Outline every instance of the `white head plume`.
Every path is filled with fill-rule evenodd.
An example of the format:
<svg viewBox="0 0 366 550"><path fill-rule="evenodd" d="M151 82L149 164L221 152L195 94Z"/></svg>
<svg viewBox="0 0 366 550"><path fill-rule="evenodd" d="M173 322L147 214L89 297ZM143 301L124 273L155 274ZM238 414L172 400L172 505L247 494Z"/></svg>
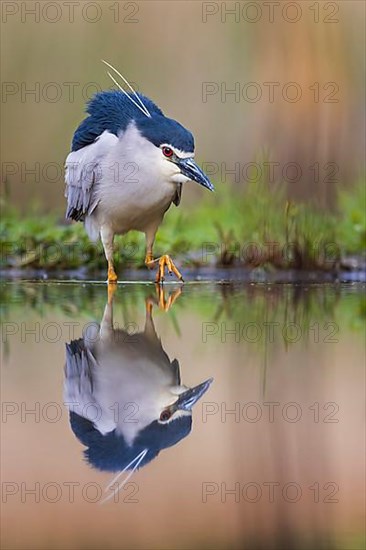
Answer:
<svg viewBox="0 0 366 550"><path fill-rule="evenodd" d="M129 473L126 477L119 485L117 488L112 490L111 494L106 497L102 500L100 504L103 504L120 492L120 491L126 484L134 473L138 468L140 464L146 455L149 449L145 449L135 457L122 471L117 474L107 486L105 492L112 488L114 484L118 481L119 477L131 467L133 466L132 470Z"/></svg>
<svg viewBox="0 0 366 550"><path fill-rule="evenodd" d="M109 63L105 60L101 60L104 64L113 70L123 81L127 85L134 95L137 101L134 100L132 96L123 89L123 88L109 71L107 73L108 75L119 89L120 91L124 93L135 106L147 117L151 118L151 115L139 96L127 80L122 74Z"/></svg>

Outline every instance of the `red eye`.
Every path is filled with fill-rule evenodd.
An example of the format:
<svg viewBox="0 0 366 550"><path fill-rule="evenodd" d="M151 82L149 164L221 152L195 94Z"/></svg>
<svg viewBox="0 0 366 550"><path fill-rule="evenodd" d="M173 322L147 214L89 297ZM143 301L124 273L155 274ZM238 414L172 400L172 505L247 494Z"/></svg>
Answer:
<svg viewBox="0 0 366 550"><path fill-rule="evenodd" d="M169 147L163 147L162 150L164 155L169 158L173 156L173 150Z"/></svg>
<svg viewBox="0 0 366 550"><path fill-rule="evenodd" d="M163 421L168 421L171 416L171 412L169 410L165 410L161 413L160 418L160 420Z"/></svg>

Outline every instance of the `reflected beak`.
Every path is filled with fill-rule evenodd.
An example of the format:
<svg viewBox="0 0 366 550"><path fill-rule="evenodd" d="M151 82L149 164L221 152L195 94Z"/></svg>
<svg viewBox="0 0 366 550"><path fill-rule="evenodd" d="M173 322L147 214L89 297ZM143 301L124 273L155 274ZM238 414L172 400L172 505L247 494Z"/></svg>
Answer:
<svg viewBox="0 0 366 550"><path fill-rule="evenodd" d="M175 404L176 408L182 410L190 411L195 403L201 398L208 389L214 378L211 378L206 381L186 391L180 395L178 400Z"/></svg>
<svg viewBox="0 0 366 550"><path fill-rule="evenodd" d="M214 191L214 187L207 176L195 162L192 158L188 158L184 159L179 159L176 163L180 169L182 174L191 180L196 182L203 186L211 191Z"/></svg>

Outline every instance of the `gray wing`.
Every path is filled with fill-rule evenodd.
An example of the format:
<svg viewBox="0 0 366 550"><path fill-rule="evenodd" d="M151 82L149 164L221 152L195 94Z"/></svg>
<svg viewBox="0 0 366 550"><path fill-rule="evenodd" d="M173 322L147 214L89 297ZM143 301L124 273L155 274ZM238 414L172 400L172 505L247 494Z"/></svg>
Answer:
<svg viewBox="0 0 366 550"><path fill-rule="evenodd" d="M118 141L117 136L106 131L97 138L95 142L69 154L66 160L65 169L65 177L66 185L65 196L67 199L67 205L66 218L72 219L78 221L84 221L86 215L90 215L96 207L98 203L96 188L101 178L102 174L101 162L110 150Z"/></svg>
<svg viewBox="0 0 366 550"><path fill-rule="evenodd" d="M79 414L88 403L96 403L93 394L93 379L92 372L93 366L97 365L96 360L91 351L86 347L83 339L70 341L70 344L66 344L66 357L65 372L64 395L65 401L68 405L70 410Z"/></svg>
<svg viewBox="0 0 366 550"><path fill-rule="evenodd" d="M64 403L68 408L70 412L73 412L91 421L96 428L103 434L107 433L115 429L116 425L114 418L114 413L107 411L107 414L101 406L95 393L95 388L93 374L94 371L101 368L92 350L88 348L88 343L82 338L71 341L70 344L66 344L66 358L64 388Z"/></svg>

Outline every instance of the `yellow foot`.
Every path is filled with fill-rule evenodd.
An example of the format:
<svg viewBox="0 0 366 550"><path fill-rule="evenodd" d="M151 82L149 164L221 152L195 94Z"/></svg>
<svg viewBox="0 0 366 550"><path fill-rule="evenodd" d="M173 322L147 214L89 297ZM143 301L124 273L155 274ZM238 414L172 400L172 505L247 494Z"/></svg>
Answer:
<svg viewBox="0 0 366 550"><path fill-rule="evenodd" d="M154 260L154 259L151 253L147 253L145 259L145 264L149 269L153 269L155 266L155 262L158 260Z"/></svg>
<svg viewBox="0 0 366 550"><path fill-rule="evenodd" d="M178 298L182 293L182 289L180 288L175 289L170 295L169 293L167 300L165 298L164 292L161 285L160 284L156 284L156 289L158 301L159 309L164 311L167 312L173 305Z"/></svg>
<svg viewBox="0 0 366 550"><path fill-rule="evenodd" d="M177 268L172 260L169 255L163 255L158 259L159 265L156 277L156 282L161 284L164 282L165 270L166 267L170 275L174 274L180 280L184 282L183 278L180 272Z"/></svg>
<svg viewBox="0 0 366 550"><path fill-rule="evenodd" d="M111 284L117 283L117 276L116 274L113 266L109 264L108 267L108 283L113 283Z"/></svg>
<svg viewBox="0 0 366 550"><path fill-rule="evenodd" d="M157 304L160 310L167 312L173 305L178 298L182 293L182 288L177 288L172 292L168 296L166 300L165 295L163 288L160 284L156 284L156 299L149 297L145 299L146 312L151 315L154 304Z"/></svg>

